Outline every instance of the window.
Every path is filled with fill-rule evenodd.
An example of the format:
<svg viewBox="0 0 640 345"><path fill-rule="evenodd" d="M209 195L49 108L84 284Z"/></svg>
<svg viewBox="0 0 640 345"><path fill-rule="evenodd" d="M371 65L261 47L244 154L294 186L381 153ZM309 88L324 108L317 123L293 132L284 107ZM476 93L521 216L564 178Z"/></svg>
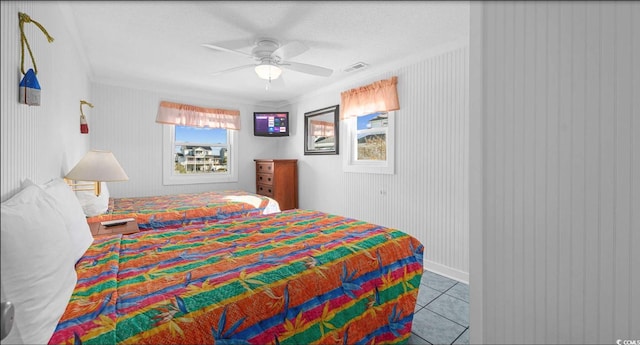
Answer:
<svg viewBox="0 0 640 345"><path fill-rule="evenodd" d="M220 128L196 127L172 125L165 125L163 137L163 181L164 185L228 182L237 182L238 178L237 168L236 143L237 131Z"/></svg>
<svg viewBox="0 0 640 345"><path fill-rule="evenodd" d="M394 174L394 130L395 112L377 112L356 117L352 117L345 120L346 146L346 153L344 156L343 165L344 171L349 172Z"/></svg>

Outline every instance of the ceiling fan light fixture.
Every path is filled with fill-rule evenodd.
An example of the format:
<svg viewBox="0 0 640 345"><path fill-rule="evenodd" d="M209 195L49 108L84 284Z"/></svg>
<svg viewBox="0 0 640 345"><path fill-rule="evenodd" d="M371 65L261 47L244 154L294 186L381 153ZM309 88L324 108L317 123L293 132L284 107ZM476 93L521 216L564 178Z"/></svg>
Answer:
<svg viewBox="0 0 640 345"><path fill-rule="evenodd" d="M279 78L282 72L282 69L277 66L270 64L260 64L255 67L255 71L259 78L267 80L274 80Z"/></svg>

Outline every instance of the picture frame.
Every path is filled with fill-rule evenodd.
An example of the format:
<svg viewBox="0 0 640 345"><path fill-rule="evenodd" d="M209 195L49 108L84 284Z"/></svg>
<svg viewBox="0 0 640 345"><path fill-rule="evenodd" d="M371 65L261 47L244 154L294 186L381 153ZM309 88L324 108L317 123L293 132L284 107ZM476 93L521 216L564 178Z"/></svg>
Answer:
<svg viewBox="0 0 640 345"><path fill-rule="evenodd" d="M336 105L304 113L304 155L335 155L339 154L339 105Z"/></svg>

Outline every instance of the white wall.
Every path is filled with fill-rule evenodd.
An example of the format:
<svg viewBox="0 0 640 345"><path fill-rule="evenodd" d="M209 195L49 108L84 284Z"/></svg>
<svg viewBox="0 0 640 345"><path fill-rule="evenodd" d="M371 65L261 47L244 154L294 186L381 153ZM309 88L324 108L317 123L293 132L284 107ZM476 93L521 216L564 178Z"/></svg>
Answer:
<svg viewBox="0 0 640 345"><path fill-rule="evenodd" d="M1 197L3 202L19 190L21 182L26 178L38 183L44 183L55 177L63 177L76 163L89 148L89 136L80 134L79 113L80 100L91 97L87 68L81 54L76 48L71 31L67 28L64 16L57 3L17 1L1 1L1 88L0 110L1 132ZM22 76L20 69L21 53L20 34L18 22L18 12L25 13L45 27L54 40L51 44L36 25L29 23L24 25L26 36L33 52L38 70L37 76L42 90L40 106L30 106L18 103L18 86ZM25 71L32 67L31 60L25 47Z"/></svg>
<svg viewBox="0 0 640 345"><path fill-rule="evenodd" d="M215 190L241 189L255 192L255 158L271 157L277 150L278 138L259 138L253 136L253 125L252 118L254 109L265 110L274 110L267 107L260 107L235 100L217 98L209 93L178 88L158 88L154 90L152 85L146 90L114 85L93 83L92 92L93 96L92 100L93 108L86 111L91 135L91 148L112 151L129 177L129 181L119 182L112 182L108 184L110 195L116 197L160 195ZM162 178L162 125L155 122L158 106L162 100L195 105L239 110L241 114L241 127L238 140L239 159L238 163L239 173L239 181L235 183L180 185L164 186Z"/></svg>
<svg viewBox="0 0 640 345"><path fill-rule="evenodd" d="M481 40L481 51L473 51L471 66L481 65L482 73L473 75L471 92L474 96L471 117L482 117L474 123L471 146L481 146L482 162L472 161L472 168L482 166L482 186L472 185L472 238L480 237L481 250L472 250L471 262L479 262L479 278L476 285L476 271L471 270L471 341L489 343L591 343L614 344L618 339L636 340L640 337L640 172L640 2L490 2L482 5L481 12L472 11L472 23L481 15L479 30L472 30L471 43Z"/></svg>
<svg viewBox="0 0 640 345"><path fill-rule="evenodd" d="M468 217L468 42L463 42L414 62L383 73L355 75L349 82L341 83L306 97L291 105L291 112L296 120L294 133L280 147L280 155L299 159L299 193L300 207L340 214L403 230L419 239L425 245L425 266L459 280L468 281L469 264ZM340 155L304 155L304 113L340 103L340 92L386 78L397 75L400 110L396 112L396 173L392 175L345 173L342 167L342 155L346 154L344 140L345 131L341 131Z"/></svg>

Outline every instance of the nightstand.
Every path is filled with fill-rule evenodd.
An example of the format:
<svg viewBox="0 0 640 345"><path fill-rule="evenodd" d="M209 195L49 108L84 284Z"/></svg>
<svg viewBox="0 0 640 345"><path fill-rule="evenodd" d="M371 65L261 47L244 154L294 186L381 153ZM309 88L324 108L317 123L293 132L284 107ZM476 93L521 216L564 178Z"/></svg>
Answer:
<svg viewBox="0 0 640 345"><path fill-rule="evenodd" d="M93 236L98 236L112 234L131 234L139 232L138 224L135 220L131 220L121 225L105 226L100 222L92 222L88 223Z"/></svg>

